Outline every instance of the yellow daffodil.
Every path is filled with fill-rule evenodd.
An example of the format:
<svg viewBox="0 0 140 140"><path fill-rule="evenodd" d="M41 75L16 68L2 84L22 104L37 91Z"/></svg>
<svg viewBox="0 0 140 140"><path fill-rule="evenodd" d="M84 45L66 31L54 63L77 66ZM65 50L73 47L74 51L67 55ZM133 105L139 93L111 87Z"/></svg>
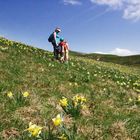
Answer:
<svg viewBox="0 0 140 140"><path fill-rule="evenodd" d="M86 102L86 98L83 96L80 97L81 102Z"/></svg>
<svg viewBox="0 0 140 140"><path fill-rule="evenodd" d="M37 124L32 124L30 121L29 126L29 128L27 129L30 133L32 136L37 137L38 137L41 132L42 128L42 127L35 125Z"/></svg>
<svg viewBox="0 0 140 140"><path fill-rule="evenodd" d="M95 78L97 75L98 74L94 74Z"/></svg>
<svg viewBox="0 0 140 140"><path fill-rule="evenodd" d="M52 120L54 125L57 126L58 126L62 123L63 119L60 115L59 113L56 117L57 118L53 118Z"/></svg>
<svg viewBox="0 0 140 140"><path fill-rule="evenodd" d="M63 134L62 136L58 137L58 139L63 140L68 140L67 137Z"/></svg>
<svg viewBox="0 0 140 140"><path fill-rule="evenodd" d="M133 101L132 98L129 98L129 102L132 102Z"/></svg>
<svg viewBox="0 0 140 140"><path fill-rule="evenodd" d="M81 96L77 95L73 97L73 100L77 102L79 101L80 97Z"/></svg>
<svg viewBox="0 0 140 140"><path fill-rule="evenodd" d="M140 102L140 94L138 97L138 101Z"/></svg>
<svg viewBox="0 0 140 140"><path fill-rule="evenodd" d="M8 92L7 95L10 99L11 98L13 97L13 93L12 92Z"/></svg>
<svg viewBox="0 0 140 140"><path fill-rule="evenodd" d="M88 75L90 75L90 72L87 72Z"/></svg>
<svg viewBox="0 0 140 140"><path fill-rule="evenodd" d="M63 97L60 101L60 105L63 107L66 107L68 104L67 98Z"/></svg>
<svg viewBox="0 0 140 140"><path fill-rule="evenodd" d="M24 92L23 94L22 92L23 97L28 97L29 95L29 93L28 92Z"/></svg>
<svg viewBox="0 0 140 140"><path fill-rule="evenodd" d="M73 100L76 102L78 102L82 104L82 103L86 102L86 98L83 96L77 95L73 97Z"/></svg>
<svg viewBox="0 0 140 140"><path fill-rule="evenodd" d="M77 86L79 85L75 82L74 85Z"/></svg>
<svg viewBox="0 0 140 140"><path fill-rule="evenodd" d="M73 83L69 83L70 87L72 84Z"/></svg>

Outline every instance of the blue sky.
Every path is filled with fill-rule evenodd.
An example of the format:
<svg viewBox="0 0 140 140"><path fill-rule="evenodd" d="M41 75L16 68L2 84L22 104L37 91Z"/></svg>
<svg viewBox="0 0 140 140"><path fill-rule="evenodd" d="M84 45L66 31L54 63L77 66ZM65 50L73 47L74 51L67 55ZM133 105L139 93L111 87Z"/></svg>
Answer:
<svg viewBox="0 0 140 140"><path fill-rule="evenodd" d="M103 53L110 53L120 55L125 55L140 54L140 0L83 0L0 0L0 35L7 38L25 43L43 49L52 51L52 46L47 40L49 35L57 26L62 29L61 36L65 38L68 42L71 50L88 53L98 52Z"/></svg>

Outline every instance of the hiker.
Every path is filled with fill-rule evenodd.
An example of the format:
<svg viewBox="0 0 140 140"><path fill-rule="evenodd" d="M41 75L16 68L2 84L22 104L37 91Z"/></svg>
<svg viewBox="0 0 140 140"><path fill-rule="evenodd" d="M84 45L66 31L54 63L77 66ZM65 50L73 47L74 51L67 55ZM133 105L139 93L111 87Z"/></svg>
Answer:
<svg viewBox="0 0 140 140"><path fill-rule="evenodd" d="M59 33L61 32L61 29L57 27L53 33L49 36L48 41L52 43L53 47L54 58L58 60L58 52L59 54L58 49L58 45L60 41Z"/></svg>
<svg viewBox="0 0 140 140"><path fill-rule="evenodd" d="M61 37L59 45L60 49L59 50L61 49L60 54L61 58L60 59L61 62L68 62L69 56L68 57L69 53L69 46L67 42L62 38Z"/></svg>

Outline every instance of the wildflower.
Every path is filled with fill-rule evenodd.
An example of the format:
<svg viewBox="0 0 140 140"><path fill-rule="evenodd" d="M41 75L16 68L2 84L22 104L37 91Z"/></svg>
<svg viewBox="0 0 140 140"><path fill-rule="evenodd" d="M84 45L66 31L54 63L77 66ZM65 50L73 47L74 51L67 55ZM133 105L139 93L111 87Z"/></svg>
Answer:
<svg viewBox="0 0 140 140"><path fill-rule="evenodd" d="M49 63L49 67L53 64Z"/></svg>
<svg viewBox="0 0 140 140"><path fill-rule="evenodd" d="M71 66L74 66L74 64L75 63L71 62Z"/></svg>
<svg viewBox="0 0 140 140"><path fill-rule="evenodd" d="M83 96L81 96L77 95L73 97L73 100L82 104L84 102L86 102L86 98Z"/></svg>
<svg viewBox="0 0 140 140"><path fill-rule="evenodd" d="M129 85L125 86L128 88L129 88Z"/></svg>
<svg viewBox="0 0 140 140"><path fill-rule="evenodd" d="M11 98L13 97L13 93L12 92L8 92L7 95L10 99Z"/></svg>
<svg viewBox="0 0 140 140"><path fill-rule="evenodd" d="M81 96L80 99L82 103L85 102L86 102L86 98L83 96Z"/></svg>
<svg viewBox="0 0 140 140"><path fill-rule="evenodd" d="M77 102L79 101L80 97L81 96L77 95L73 97L73 100Z"/></svg>
<svg viewBox="0 0 140 140"><path fill-rule="evenodd" d="M123 86L123 83L120 83L121 86Z"/></svg>
<svg viewBox="0 0 140 140"><path fill-rule="evenodd" d="M140 102L140 94L138 97L138 101Z"/></svg>
<svg viewBox="0 0 140 140"><path fill-rule="evenodd" d="M98 74L94 74L95 78L97 75Z"/></svg>
<svg viewBox="0 0 140 140"><path fill-rule="evenodd" d="M104 88L103 91L106 91L106 88Z"/></svg>
<svg viewBox="0 0 140 140"><path fill-rule="evenodd" d="M132 98L129 98L129 102L132 102L133 101Z"/></svg>
<svg viewBox="0 0 140 140"><path fill-rule="evenodd" d="M90 75L90 72L87 72L88 75Z"/></svg>
<svg viewBox="0 0 140 140"><path fill-rule="evenodd" d="M55 126L58 126L62 123L63 119L60 115L59 113L56 117L57 118L53 118L52 120Z"/></svg>
<svg viewBox="0 0 140 140"><path fill-rule="evenodd" d="M58 139L63 140L68 140L66 136L65 135L64 133L62 136L58 137Z"/></svg>
<svg viewBox="0 0 140 140"><path fill-rule="evenodd" d="M63 107L66 107L68 104L67 98L63 97L60 101L60 105Z"/></svg>
<svg viewBox="0 0 140 140"><path fill-rule="evenodd" d="M75 82L74 85L77 86L79 85Z"/></svg>
<svg viewBox="0 0 140 140"><path fill-rule="evenodd" d="M72 84L73 83L69 83L70 87Z"/></svg>
<svg viewBox="0 0 140 140"><path fill-rule="evenodd" d="M28 92L24 92L23 94L22 92L23 97L28 97L29 95L29 93Z"/></svg>
<svg viewBox="0 0 140 140"><path fill-rule="evenodd" d="M30 133L32 136L37 137L38 137L41 132L41 131L43 127L37 126L36 124L32 124L31 121L29 124L29 128L27 129Z"/></svg>

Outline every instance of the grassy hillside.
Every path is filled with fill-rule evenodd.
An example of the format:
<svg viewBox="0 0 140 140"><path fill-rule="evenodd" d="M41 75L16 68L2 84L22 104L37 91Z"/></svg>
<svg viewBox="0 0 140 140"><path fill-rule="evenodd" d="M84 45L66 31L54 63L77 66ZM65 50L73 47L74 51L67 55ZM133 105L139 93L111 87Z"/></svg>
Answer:
<svg viewBox="0 0 140 140"><path fill-rule="evenodd" d="M117 64L132 66L132 65L134 66L138 66L139 68L140 64L140 55L124 56L111 55L107 54L99 54L93 53L89 54L85 54L74 52L72 50L72 54L75 55L83 57L85 57L96 60L106 62L111 62Z"/></svg>
<svg viewBox="0 0 140 140"><path fill-rule="evenodd" d="M131 67L97 61L86 58L82 58L75 55L71 56L71 61L67 64L62 64L56 61L52 61L52 53L23 44L7 40L3 38L0 38L0 108L0 140L49 140L102 140L139 140L140 138L140 73L139 69ZM54 123L52 120L58 114L63 115L63 121L61 117ZM60 100L63 96L63 109L62 106L62 101L60 105ZM40 132L40 139L35 135ZM31 122L37 125L31 125ZM79 95L74 98L75 95ZM29 122L30 124L30 130L29 127ZM65 102L67 100L71 101Z"/></svg>

